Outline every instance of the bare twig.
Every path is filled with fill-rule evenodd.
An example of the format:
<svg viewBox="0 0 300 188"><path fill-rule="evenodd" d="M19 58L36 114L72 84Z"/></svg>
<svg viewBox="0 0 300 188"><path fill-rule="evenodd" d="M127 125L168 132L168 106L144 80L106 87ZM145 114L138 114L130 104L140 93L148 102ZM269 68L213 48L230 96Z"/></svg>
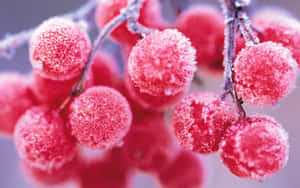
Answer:
<svg viewBox="0 0 300 188"><path fill-rule="evenodd" d="M246 113L242 105L243 101L239 97L236 90L234 83L234 72L233 70L234 66L233 61L234 63L235 51L235 42L236 34L239 28L239 24L240 24L241 20L246 19L246 17L240 17L241 15L245 16L246 12L244 15L245 10L244 8L249 5L250 1L238 0L220 0L224 12L226 27L225 32L224 55L224 60L223 64L225 67L224 78L225 80L223 88L223 92L220 99L224 100L228 94L231 95L240 115L240 119L246 118ZM247 36L250 41L251 35L247 32L244 24L241 24L240 27L243 27L245 29L245 33L243 30L243 36Z"/></svg>
<svg viewBox="0 0 300 188"><path fill-rule="evenodd" d="M0 57L3 57L8 59L13 57L15 50L16 49L26 43L27 43L31 36L35 28L33 28L13 34L7 34L0 42ZM64 17L70 19L71 19L76 22L78 22L85 21L89 27L94 24L91 24L92 20L93 22L93 17L96 5L97 5L98 1L99 0L90 0L80 8L77 10L67 14L62 15L59 17Z"/></svg>
<svg viewBox="0 0 300 188"><path fill-rule="evenodd" d="M63 110L74 97L82 93L84 89L84 84L86 80L89 70L97 51L100 47L102 44L104 40L111 31L125 21L126 21L139 11L141 7L144 0L132 0L126 8L121 11L121 13L106 25L104 27L98 35L97 39L94 42L94 44L91 52L87 62L83 70L82 71L78 81L74 88L67 99L64 101L60 107L60 110Z"/></svg>

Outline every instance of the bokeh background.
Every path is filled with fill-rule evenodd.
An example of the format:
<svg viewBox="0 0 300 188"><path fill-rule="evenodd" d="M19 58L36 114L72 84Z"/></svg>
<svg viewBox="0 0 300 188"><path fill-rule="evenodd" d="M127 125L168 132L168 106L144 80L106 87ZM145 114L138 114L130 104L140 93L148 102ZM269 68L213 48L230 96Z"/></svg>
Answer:
<svg viewBox="0 0 300 188"><path fill-rule="evenodd" d="M276 106L259 109L251 107L247 107L248 114L254 114L261 113L268 114L276 118L285 128L289 134L290 148L290 157L287 166L277 174L262 182L251 181L237 178L230 173L221 163L217 154L204 157L208 173L208 180L206 184L206 188L300 188L300 100L300 88L296 88L289 96L281 101ZM53 0L49 1L33 0L27 0L23 1L17 0L0 0L0 38L2 38L8 33L14 33L37 25L47 18L55 15L59 15L74 10L87 0ZM17 154L14 148L13 142L9 139L0 138L0 188L28 188L33 187L24 180L19 168L18 163ZM31 67L28 58L28 49L26 45L17 51L16 55L10 60L0 59L0 72L11 71L16 71L24 73L30 73ZM287 10L300 19L300 0L257 0L255 9L264 6L276 6ZM204 86L193 86L192 91L201 90L207 90L219 92L222 81L222 76L218 79L210 77L206 75L200 75L204 82ZM135 188L153 188L158 186L150 178L141 174L135 181ZM209 3L218 5L217 0L183 0L187 2L200 3ZM163 6L165 16L169 16L170 7ZM107 44L107 49L117 56L113 46ZM68 185L65 187L72 187L72 185Z"/></svg>

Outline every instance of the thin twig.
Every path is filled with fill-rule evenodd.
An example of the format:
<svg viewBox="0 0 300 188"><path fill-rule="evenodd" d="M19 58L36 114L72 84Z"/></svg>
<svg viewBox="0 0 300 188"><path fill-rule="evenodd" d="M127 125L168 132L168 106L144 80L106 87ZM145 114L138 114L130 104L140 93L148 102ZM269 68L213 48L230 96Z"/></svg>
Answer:
<svg viewBox="0 0 300 188"><path fill-rule="evenodd" d="M12 58L14 54L16 49L27 43L30 38L32 34L36 28L33 28L13 34L7 34L0 42L0 57L3 57L8 59ZM76 22L86 21L88 26L94 25L90 23L93 21L93 17L96 5L97 5L98 1L99 0L89 0L88 2L81 7L75 11L59 16L60 17L64 17L72 20Z"/></svg>
<svg viewBox="0 0 300 188"><path fill-rule="evenodd" d="M234 63L233 65L235 54L235 42L236 34L238 30L239 22L238 14L239 10L236 6L237 5L235 0L220 0L225 16L226 29L225 30L224 56L224 60L223 65L225 66L224 77L225 81L224 83L223 90L224 90L221 96L221 99L224 100L229 93L232 96L233 100L236 105L241 119L246 117L246 113L242 105L242 101L237 94L234 83L234 73L233 69Z"/></svg>
<svg viewBox="0 0 300 188"><path fill-rule="evenodd" d="M148 28L144 26L139 23L138 22L139 14L139 10L137 6L132 6L134 7L130 7L127 9L126 10L124 9L121 11L127 11L127 14L125 15L129 16L126 18L127 22L127 26L129 30L140 35L142 39L143 38L147 35L154 31L153 30Z"/></svg>
<svg viewBox="0 0 300 188"><path fill-rule="evenodd" d="M255 34L255 32L251 26L250 20L247 15L246 10L244 11L240 11L238 12L238 16L240 21L239 22L239 29L242 35L246 41L246 44L247 46L250 45L258 44L259 43L259 39L258 38Z"/></svg>
<svg viewBox="0 0 300 188"><path fill-rule="evenodd" d="M62 103L59 109L62 111L74 97L82 93L84 89L84 84L87 78L87 73L88 75L89 70L97 51L100 47L105 39L111 31L132 16L137 13L140 9L144 0L132 0L126 8L121 11L122 12L106 25L104 27L98 35L95 41L87 62L83 70L82 71L78 81L74 88L67 99Z"/></svg>

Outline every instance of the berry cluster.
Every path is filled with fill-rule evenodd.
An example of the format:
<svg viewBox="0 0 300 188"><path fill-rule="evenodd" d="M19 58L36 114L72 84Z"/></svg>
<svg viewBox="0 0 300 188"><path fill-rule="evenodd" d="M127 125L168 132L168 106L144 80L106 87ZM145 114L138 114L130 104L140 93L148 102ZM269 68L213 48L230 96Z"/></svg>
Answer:
<svg viewBox="0 0 300 188"><path fill-rule="evenodd" d="M294 87L299 65L299 54L300 22L277 11L265 10L255 14L253 27L257 28L260 44L256 38L255 33L247 24L249 20L244 14L247 4L239 5L244 7L237 7L224 0L225 17L234 12L233 21L224 24L224 17L218 9L208 5L198 5L181 12L177 17L174 26L163 20L159 0L137 0L131 1L109 0L98 3L95 13L95 20L100 29L100 37L92 46L86 29L68 18L56 17L48 19L35 29L30 38L29 51L33 72L29 80L15 73L2 74L0 81L0 105L0 132L13 138L24 174L33 184L44 185L52 185L73 181L81 188L94 188L103 187L110 188L131 187L134 176L138 171L152 174L164 188L182 188L203 187L205 180L205 173L202 161L196 154L208 154L219 152L223 163L235 176L256 180L262 180L274 174L284 167L288 158L288 142L287 133L273 118L262 115L247 116L242 106L242 102L261 107L275 104L288 95ZM188 94L196 71L221 72L225 69L225 83L223 95L204 91ZM125 55L125 72L121 74L115 59L98 47L107 32L115 42L120 43ZM94 155L84 151L87 149L105 151ZM174 106L170 122L166 115ZM229 93L232 97L233 101L224 99ZM239 27L241 36L235 35ZM224 35L224 31L229 31L230 35ZM237 47L231 42L236 39Z"/></svg>

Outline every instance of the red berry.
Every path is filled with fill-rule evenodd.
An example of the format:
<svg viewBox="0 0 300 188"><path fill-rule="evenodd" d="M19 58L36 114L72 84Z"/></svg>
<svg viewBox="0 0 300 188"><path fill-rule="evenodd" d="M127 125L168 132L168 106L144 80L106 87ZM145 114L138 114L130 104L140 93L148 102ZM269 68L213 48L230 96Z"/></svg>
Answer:
<svg viewBox="0 0 300 188"><path fill-rule="evenodd" d="M91 66L91 70L90 70L93 76L93 79L94 85L100 85L112 87L116 87L118 80L119 82L120 75L117 63L113 57L106 53L101 51L98 51L93 61Z"/></svg>
<svg viewBox="0 0 300 188"><path fill-rule="evenodd" d="M108 23L115 17L120 14L120 11L127 6L128 0L106 0L104 1L100 1L95 14L96 22L99 28L102 28ZM158 0L145 0L141 8L140 13L138 20L139 23L147 27L156 28L160 26L162 21L160 8L160 4ZM112 38L124 45L134 46L137 41L141 39L139 35L128 30L127 23L126 21L112 31L111 34Z"/></svg>
<svg viewBox="0 0 300 188"><path fill-rule="evenodd" d="M283 128L272 118L265 116L254 116L241 121L227 129L223 140L220 145L220 155L225 166L234 174L239 177L257 180L265 179L278 171L284 167L288 158L288 144L287 135Z"/></svg>
<svg viewBox="0 0 300 188"><path fill-rule="evenodd" d="M44 103L56 106L59 106L70 94L70 93L77 82L78 82L79 78L77 77L73 79L69 80L54 80L42 77L38 74L37 73L33 73L33 80L31 86L32 89L35 96L38 100L40 103ZM89 87L94 84L94 78L89 74L86 82L85 85L86 88Z"/></svg>
<svg viewBox="0 0 300 188"><path fill-rule="evenodd" d="M137 108L145 110L156 111L164 111L168 109L178 102L182 97L186 94L189 87L185 88L187 89L174 95L168 95L156 96L150 95L146 93L141 92L141 90L133 84L131 80L128 76L128 74L126 74L124 80L125 82L126 92L128 96L131 100L133 105Z"/></svg>
<svg viewBox="0 0 300 188"><path fill-rule="evenodd" d="M223 59L223 55L222 55L224 43L224 28L225 30L224 18L219 10L211 6L205 5L200 6L196 6L185 11L177 18L176 23L176 27L180 31L191 40L192 44L196 48L197 63L197 67L204 68L212 72L223 72L223 67L222 63ZM206 28L204 29L195 29L195 25L200 28Z"/></svg>
<svg viewBox="0 0 300 188"><path fill-rule="evenodd" d="M80 168L80 165L78 160L76 156L72 161L68 162L61 167L52 171L44 170L38 168L32 167L25 162L21 160L21 165L22 171L24 175L27 180L28 181L34 185L49 186L51 186L65 183L65 182L69 181L76 176Z"/></svg>
<svg viewBox="0 0 300 188"><path fill-rule="evenodd" d="M3 73L0 78L0 107L1 105L0 112L0 134L7 136L12 136L16 123L19 117L29 108L34 105L33 95L28 83L27 83L23 77L17 74L13 73Z"/></svg>
<svg viewBox="0 0 300 188"><path fill-rule="evenodd" d="M240 97L246 102L253 105L262 106L270 104L274 104L284 97L294 88L297 72L297 63L293 58L289 50L281 45L271 42L265 42L257 45L245 47L238 55L234 63L234 79L237 92Z"/></svg>
<svg viewBox="0 0 300 188"><path fill-rule="evenodd" d="M203 187L204 181L204 170L203 163L198 156L197 157L194 153L182 150L178 156L176 158L173 163L168 166L165 170L160 173L159 178L160 182L164 188L199 188Z"/></svg>
<svg viewBox="0 0 300 188"><path fill-rule="evenodd" d="M157 172L164 168L165 166L173 160L176 153L175 143L166 123L163 118L161 114L155 115L151 114L138 121L133 123L132 127L130 131L124 140L124 144L122 148L125 155L128 159L128 163L132 166L144 171Z"/></svg>
<svg viewBox="0 0 300 188"><path fill-rule="evenodd" d="M175 134L180 145L187 149L191 150L195 152L206 154L216 152L219 144L226 128L232 124L232 122L236 120L236 113L231 104L221 101L216 94L210 93L198 92L200 93L195 93L183 99L176 107L173 113L172 118L172 123Z"/></svg>
<svg viewBox="0 0 300 188"><path fill-rule="evenodd" d="M80 174L79 181L80 188L116 188L127 188L131 187L133 175L127 168L123 168L124 166L123 161L117 160L109 154L108 156L105 156L99 159L95 159L91 161L86 161L85 165L82 170Z"/></svg>
<svg viewBox="0 0 300 188"><path fill-rule="evenodd" d="M82 94L73 101L70 105L68 117L68 126L72 135L76 138L78 142L82 145L92 149L104 149L109 148L120 142L127 133L130 127L132 119L132 113L129 105L126 99L119 92L114 89L106 87L99 86L97 87L93 87L88 89Z"/></svg>
<svg viewBox="0 0 300 188"><path fill-rule="evenodd" d="M258 29L261 33L260 37L261 41L272 41L278 43L280 43L291 51L293 56L297 62L299 68L300 66L300 22L294 18L278 10L265 9L255 14L253 18L253 23L254 27Z"/></svg>
<svg viewBox="0 0 300 188"><path fill-rule="evenodd" d="M75 144L65 132L64 123L58 112L52 109L47 106L38 106L30 109L25 112L17 122L15 131L14 135L14 139L15 145L21 159L25 161L31 167L49 171L50 172L60 168L69 162L73 160L76 154L76 149Z"/></svg>
<svg viewBox="0 0 300 188"><path fill-rule="evenodd" d="M77 25L71 21L66 19L60 18L51 18L40 25L34 32L31 38L30 45L30 57L32 65L35 71L43 77L50 79L57 80L69 80L73 78L78 77L88 59L89 54L91 50L91 46L89 38L85 32Z"/></svg>
<svg viewBox="0 0 300 188"><path fill-rule="evenodd" d="M150 34L138 42L131 52L128 62L128 77L132 83L132 86L136 88L140 93L152 97L157 97L159 98L164 97L168 98L186 91L190 84L193 78L195 70L195 51L186 37L176 30L167 29L161 32L157 31ZM149 103L152 101L146 101Z"/></svg>

